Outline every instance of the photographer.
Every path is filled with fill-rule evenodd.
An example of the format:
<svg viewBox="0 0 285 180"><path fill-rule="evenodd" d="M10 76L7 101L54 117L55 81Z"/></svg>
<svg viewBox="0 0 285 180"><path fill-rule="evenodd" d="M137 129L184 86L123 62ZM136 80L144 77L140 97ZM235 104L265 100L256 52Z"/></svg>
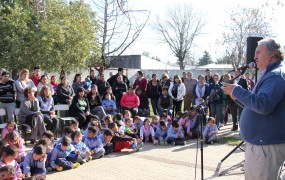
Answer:
<svg viewBox="0 0 285 180"><path fill-rule="evenodd" d="M222 87L222 83L218 81L220 80L220 74L214 74L213 77L214 82L209 85L209 94L211 94L215 93L216 94L211 97L213 98L210 98L210 116L215 118L216 119L216 123L217 127L219 127L219 123L221 124L220 126L222 126L223 122L222 112L223 104L223 92L216 93L216 91L220 89Z"/></svg>

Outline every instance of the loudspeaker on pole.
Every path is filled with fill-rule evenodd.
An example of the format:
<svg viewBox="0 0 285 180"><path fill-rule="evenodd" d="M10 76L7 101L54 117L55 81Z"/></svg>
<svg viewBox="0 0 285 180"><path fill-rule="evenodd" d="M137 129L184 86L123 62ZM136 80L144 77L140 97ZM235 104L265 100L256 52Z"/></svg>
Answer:
<svg viewBox="0 0 285 180"><path fill-rule="evenodd" d="M252 62L254 62L255 51L257 46L258 46L258 41L262 40L264 38L262 37L247 37L247 41L246 56L246 64L248 64Z"/></svg>

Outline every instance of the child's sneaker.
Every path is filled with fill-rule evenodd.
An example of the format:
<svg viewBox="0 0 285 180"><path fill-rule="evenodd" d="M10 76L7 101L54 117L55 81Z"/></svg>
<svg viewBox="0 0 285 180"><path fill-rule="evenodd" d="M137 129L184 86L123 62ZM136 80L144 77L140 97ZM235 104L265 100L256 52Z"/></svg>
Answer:
<svg viewBox="0 0 285 180"><path fill-rule="evenodd" d="M137 144L137 148L136 146L135 150L137 153L140 149L141 147L142 149L143 143L142 141L141 143Z"/></svg>
<svg viewBox="0 0 285 180"><path fill-rule="evenodd" d="M86 162L88 162L93 158L90 156L86 158Z"/></svg>
<svg viewBox="0 0 285 180"><path fill-rule="evenodd" d="M186 141L184 141L183 143L184 147L186 145Z"/></svg>
<svg viewBox="0 0 285 180"><path fill-rule="evenodd" d="M212 141L210 141L210 144L214 144L214 142Z"/></svg>
<svg viewBox="0 0 285 180"><path fill-rule="evenodd" d="M73 169L74 169L80 166L80 163L77 162L73 164Z"/></svg>
<svg viewBox="0 0 285 180"><path fill-rule="evenodd" d="M136 140L134 143L133 141L133 145L132 143L131 147L134 151L138 145Z"/></svg>
<svg viewBox="0 0 285 180"><path fill-rule="evenodd" d="M171 145L175 146L175 142L172 142Z"/></svg>
<svg viewBox="0 0 285 180"><path fill-rule="evenodd" d="M60 172L63 171L63 167L59 166L57 168L56 166L56 171Z"/></svg>
<svg viewBox="0 0 285 180"><path fill-rule="evenodd" d="M47 169L48 172L52 172L53 171L52 167L48 166Z"/></svg>

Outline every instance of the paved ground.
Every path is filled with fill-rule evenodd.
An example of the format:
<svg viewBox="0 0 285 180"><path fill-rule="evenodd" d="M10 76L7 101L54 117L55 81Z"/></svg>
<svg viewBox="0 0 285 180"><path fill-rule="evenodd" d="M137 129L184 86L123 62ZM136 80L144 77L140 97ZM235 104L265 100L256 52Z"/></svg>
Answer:
<svg viewBox="0 0 285 180"><path fill-rule="evenodd" d="M94 160L75 169L67 171L50 173L47 175L47 179L52 180L76 179L81 180L96 180L100 179L109 180L119 179L134 180L141 180L161 179L166 180L170 179L189 180L195 179L195 161L197 149L197 141L194 140L187 141L187 146L155 146L151 144L145 144L143 148L140 152L136 153L125 151L118 153L113 153L110 155L98 160ZM216 168L221 159L231 151L235 147L218 143L213 145L205 145L204 150L204 179L213 179L224 180L228 179L235 180L244 179L244 175L240 168L231 171L226 175L219 177L214 176ZM221 167L220 172L233 166L243 161L244 159L244 152L238 150L230 156L227 160L225 160ZM238 133L232 133L230 130L230 125L221 128L221 136L233 136L238 137ZM201 179L200 146L199 144L198 155L198 161L196 170L196 179Z"/></svg>

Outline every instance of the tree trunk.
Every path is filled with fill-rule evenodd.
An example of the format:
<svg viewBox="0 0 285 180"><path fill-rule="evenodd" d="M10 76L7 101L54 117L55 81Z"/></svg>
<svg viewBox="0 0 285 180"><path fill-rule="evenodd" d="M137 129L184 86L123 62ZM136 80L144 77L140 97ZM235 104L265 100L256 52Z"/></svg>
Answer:
<svg viewBox="0 0 285 180"><path fill-rule="evenodd" d="M182 57L178 57L180 70L184 70L185 66L184 63L184 59Z"/></svg>

